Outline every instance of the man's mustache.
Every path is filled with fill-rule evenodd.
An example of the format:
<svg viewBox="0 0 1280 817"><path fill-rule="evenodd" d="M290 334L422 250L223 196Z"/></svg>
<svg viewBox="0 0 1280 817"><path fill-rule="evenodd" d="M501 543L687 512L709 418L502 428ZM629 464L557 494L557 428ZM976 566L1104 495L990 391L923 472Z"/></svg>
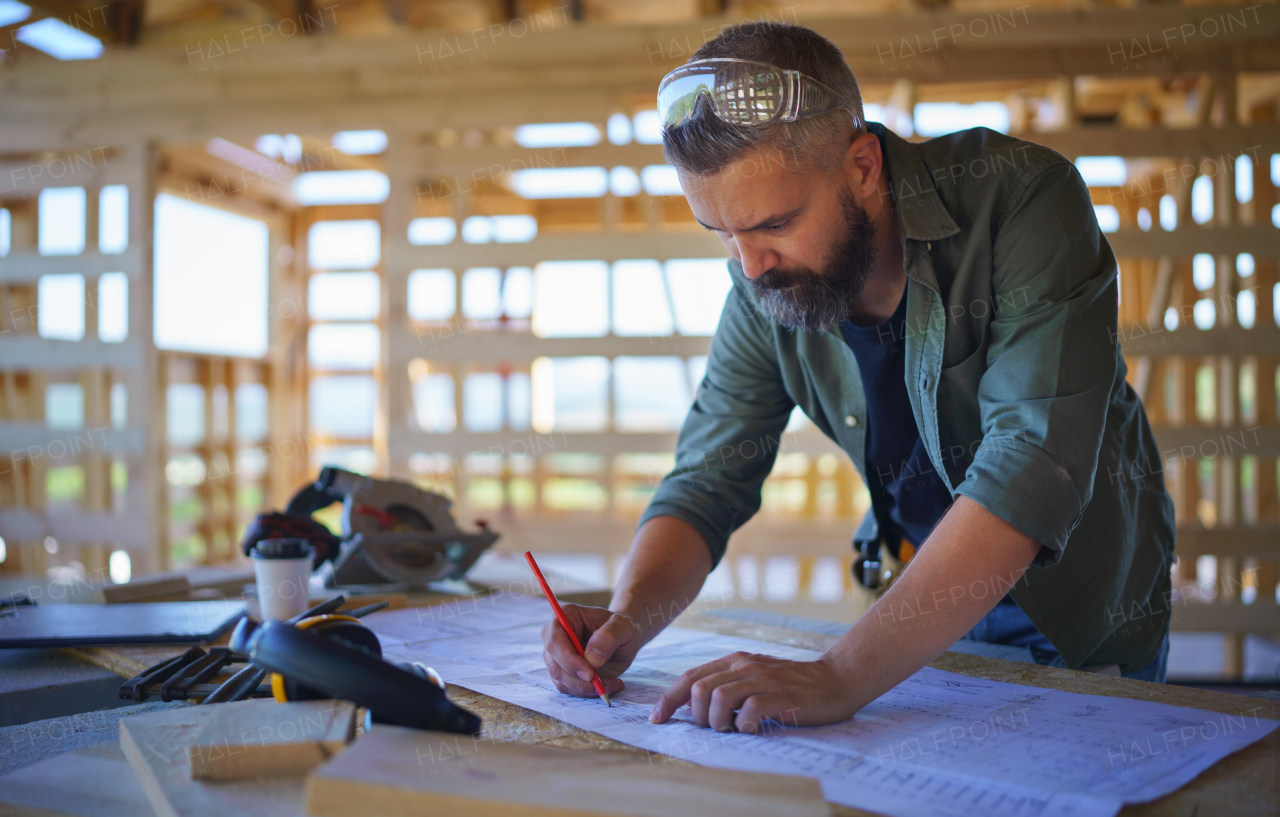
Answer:
<svg viewBox="0 0 1280 817"><path fill-rule="evenodd" d="M752 284L758 290L763 291L782 290L813 281L818 274L808 268L779 268L775 267L752 280Z"/></svg>

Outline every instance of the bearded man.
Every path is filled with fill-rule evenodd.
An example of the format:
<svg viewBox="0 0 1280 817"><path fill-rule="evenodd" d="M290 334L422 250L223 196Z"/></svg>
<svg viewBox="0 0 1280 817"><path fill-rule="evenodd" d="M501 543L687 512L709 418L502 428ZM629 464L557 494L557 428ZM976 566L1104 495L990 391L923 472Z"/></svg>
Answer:
<svg viewBox="0 0 1280 817"><path fill-rule="evenodd" d="M872 507L855 535L855 577L869 588L880 584L885 554L907 564L872 607L820 659L801 662L737 653L686 672L661 698L651 717L661 723L687 702L698 725L755 733L764 718L811 726L845 720L963 638L1028 648L1040 663L1071 667L1114 664L1127 677L1163 682L1166 666L1174 527L1172 503L1160 478L1160 454L1117 344L1117 263L1097 223L1087 187L1070 161L1048 149L980 127L913 144L864 118L858 83L837 47L805 27L750 22L726 30L665 78L658 93L665 148L697 221L723 241L733 282L710 352L706 374L680 435L675 468L661 483L643 517L609 609L564 605L586 649L584 660L553 621L543 631L545 663L561 692L593 697L592 668L614 694L635 654L696 596L734 531L757 511L782 431L796 405L851 457L869 489Z"/></svg>

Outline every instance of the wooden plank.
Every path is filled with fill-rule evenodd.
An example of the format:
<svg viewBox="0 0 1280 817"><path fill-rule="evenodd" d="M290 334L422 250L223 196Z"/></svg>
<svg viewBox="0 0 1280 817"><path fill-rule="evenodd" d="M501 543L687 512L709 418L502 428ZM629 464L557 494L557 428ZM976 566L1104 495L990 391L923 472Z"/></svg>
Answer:
<svg viewBox="0 0 1280 817"><path fill-rule="evenodd" d="M0 162L0 201L21 200L27 196L35 197L43 188L75 186L94 188L127 180L137 169L135 161L127 152L108 144L81 144L53 155L43 152L34 152L25 160L9 158Z"/></svg>
<svg viewBox="0 0 1280 817"><path fill-rule="evenodd" d="M1236 602L1210 603L1196 603L1174 604L1170 625L1173 630L1181 632L1209 632L1235 634L1258 633L1280 633L1280 606L1273 601L1261 599L1247 605Z"/></svg>
<svg viewBox="0 0 1280 817"><path fill-rule="evenodd" d="M409 270L419 268L452 268L456 270L480 266L531 266L545 260L599 260L607 262L626 259L725 258L725 249L718 239L695 225L696 230L646 232L615 232L596 231L573 234L542 234L527 243L480 244L470 245L457 240L448 245L416 247L405 241L388 242L384 265L391 270L399 270L401 275L407 275Z"/></svg>
<svg viewBox="0 0 1280 817"><path fill-rule="evenodd" d="M612 335L595 338L540 338L529 332L496 332L453 323L410 325L390 335L391 344L430 362L504 362L513 364L528 363L539 357L574 357L586 353L612 358L620 356L674 356L685 358L708 354L712 338L703 336L644 337L623 337Z"/></svg>
<svg viewBox="0 0 1280 817"><path fill-rule="evenodd" d="M219 743L239 745L248 741L240 734L245 728L274 730L277 734L289 725L304 731L308 722L323 723L326 730L335 718L326 716L340 702L320 701L279 704L267 698L206 707L199 706L121 719L120 746L157 815L161 817L220 817L234 813L250 817L301 814L303 777L299 775L207 782L192 779L188 749L197 738L208 744L215 735L202 729L223 719L227 707L238 707L246 713L244 722L238 716L216 735Z"/></svg>
<svg viewBox="0 0 1280 817"><path fill-rule="evenodd" d="M1126 158L1206 156L1234 156L1247 152L1265 155L1273 152L1280 143L1280 126L1272 122L1248 125L1230 125L1222 127L1169 128L1157 127L1143 129L1112 127L1079 127L1062 131L1019 134L1021 138L1052 148L1073 161L1081 155L1114 155Z"/></svg>
<svg viewBox="0 0 1280 817"><path fill-rule="evenodd" d="M1219 427L1201 426L1167 427L1153 429L1159 448L1166 459L1177 457L1194 465L1197 458L1209 458L1232 455L1243 456L1273 457L1280 456L1280 426L1251 425L1247 427Z"/></svg>
<svg viewBox="0 0 1280 817"><path fill-rule="evenodd" d="M34 251L23 251L15 250L8 255L0 269L0 284L35 282L44 274L84 274L91 279L105 272L124 271L130 274L130 286L134 285L140 276L133 271L141 269L141 261L145 249L139 247L136 242L131 242L129 247L121 254L103 254L89 246L84 253L72 256L46 256ZM89 333L96 331L96 327L86 327Z"/></svg>
<svg viewBox="0 0 1280 817"><path fill-rule="evenodd" d="M298 71L299 62L320 67L346 61L379 70L409 60L415 71L433 78L463 80L482 71L543 64L601 68L620 62L660 66L683 59L726 24L741 16L658 25L571 24L560 18L529 26L523 37L505 29L496 36L477 28L478 42L469 34L437 30L396 31L375 39L279 37L273 42L250 42L255 60L218 73L183 70L203 57L190 45L175 44L149 48L140 56L110 50L102 61L102 79L140 79L162 74L195 87L193 94L231 82L251 87L263 72ZM933 45L998 57L1015 50L1040 53L1033 66L1076 49L1102 51L1088 60L1090 65L1114 66L1119 55L1108 56L1107 46L1151 37L1159 47L1161 32L1171 27L1217 24L1217 36L1191 35L1173 41L1183 61L1223 49L1239 52L1261 47L1280 34L1276 15L1243 6L1225 6L1208 9L1162 6L1076 10L1017 9L996 14L946 10L925 14L833 15L807 17L802 21L832 39L869 70L912 56L899 46L905 40L922 51ZM60 65L41 65L39 74L23 65L14 81L17 90L38 92L46 89L48 80L80 75ZM460 52L485 57L465 71L426 71L434 61ZM1235 54L1236 70L1257 70L1250 65L1251 54ZM796 22L794 11L778 10L771 17ZM1058 75L1074 72L1070 63L1058 62ZM1229 27L1223 24L1227 13L1237 16ZM225 43L227 52L245 43ZM356 81L347 87L363 90Z"/></svg>
<svg viewBox="0 0 1280 817"><path fill-rule="evenodd" d="M97 340L89 332L96 332L96 327L87 328L86 339L78 342L74 341L56 340L33 336L22 336L12 337L3 342L6 358L15 361L20 361L24 368L29 367L58 372L79 369L86 366L97 365L119 368L127 368L139 366L144 357L143 340L135 336L131 326L130 339L120 343L105 343Z"/></svg>
<svg viewBox="0 0 1280 817"><path fill-rule="evenodd" d="M566 452L610 455L626 453L670 453L675 450L676 434L663 432L605 433L556 431L546 434L531 432L469 432L457 431L445 434L437 434L402 428L389 430L391 449L406 452L418 451L463 456L470 454L503 453L512 455ZM813 456L840 451L833 442L815 430L810 432L784 434L779 449L784 453L804 453Z"/></svg>
<svg viewBox="0 0 1280 817"><path fill-rule="evenodd" d="M1018 133L1018 138L1049 147L1072 160L1083 155L1113 155L1129 158L1240 155L1243 151L1265 155L1280 147L1280 125L1272 123L1219 127L1165 128L1078 127L1067 130ZM626 166L636 168L667 163L660 144L638 144L614 145L603 142L592 146L555 148L485 145L474 148L425 147L414 153L404 165L406 171L448 181L453 190L475 185L476 174L485 179L514 170L539 167ZM909 141L924 141L924 137L912 136ZM604 122L597 123L603 131Z"/></svg>
<svg viewBox="0 0 1280 817"><path fill-rule="evenodd" d="M145 550L151 543L147 535L144 521L135 517L103 513L45 513L37 506L35 510L19 509L0 509L0 536L13 540L42 540L47 536L69 543L107 541L127 550Z"/></svg>
<svg viewBox="0 0 1280 817"><path fill-rule="evenodd" d="M140 429L118 429L100 426L66 431L49 428L42 423L31 421L0 422L0 449L7 450L9 459L14 460L39 456L47 456L57 459L71 457L70 461L77 461L82 455L103 454L141 453L143 449L143 436Z"/></svg>
<svg viewBox="0 0 1280 817"><path fill-rule="evenodd" d="M1257 527L1231 527L1203 528L1189 527L1179 528L1177 535L1177 551L1179 555L1193 559L1202 555L1217 555L1244 558L1254 557L1273 558L1280 556L1280 524L1264 522Z"/></svg>
<svg viewBox="0 0 1280 817"><path fill-rule="evenodd" d="M229 780L306 774L341 752L355 735L356 707L351 701L332 701L261 705L260 701L244 701L208 707L209 712L191 737L187 752L192 780Z"/></svg>
<svg viewBox="0 0 1280 817"><path fill-rule="evenodd" d="M1264 256L1274 253L1277 240L1280 240L1280 231L1270 225L1202 228L1184 224L1171 233L1156 228L1147 232L1137 229L1130 229L1104 234L1116 256L1156 257L1163 256L1190 256L1200 253L1219 255L1247 252Z"/></svg>
<svg viewBox="0 0 1280 817"><path fill-rule="evenodd" d="M162 601L171 599L159 597L172 597L172 600L185 600L191 588L189 580L184 576L170 576L159 575L139 578L125 584L104 587L102 591L103 602L108 604L131 603L141 601Z"/></svg>
<svg viewBox="0 0 1280 817"><path fill-rule="evenodd" d="M1116 335L1126 356L1199 356L1222 355L1230 356L1265 355L1280 355L1280 329L1260 323L1253 330L1239 327L1216 327L1204 331L1193 327L1181 327L1173 331L1166 330L1162 319L1148 322L1134 321L1121 325Z"/></svg>
<svg viewBox="0 0 1280 817"><path fill-rule="evenodd" d="M95 63L95 84L84 86L81 66L33 62L17 67L6 85L6 123L0 127L0 143L30 150L123 140L142 130L159 139L211 135L213 126L226 138L252 138L264 132L329 133L341 128L421 126L425 122L475 127L508 127L531 121L604 120L627 93L652 93L658 77L719 30L701 21L671 26L560 25L525 36L479 44L474 50L485 58L465 70L437 71L441 41L461 35L437 31L399 32L378 38L300 37L254 47L254 60L216 73L185 43L111 52ZM1181 7L1008 12L1003 15L954 12L804 20L842 47L863 83L910 77L914 82L1046 78L1075 74L1130 76L1161 68L1130 67L1131 38L1159 38L1166 30L1212 24L1218 36L1190 36L1165 47L1177 49L1176 71L1267 71L1280 69L1277 15L1265 5L1207 10ZM919 47L945 52L947 59L924 60L901 45L936 39L937 44ZM1248 15L1247 25L1222 26L1226 14ZM86 122L83 111L96 111Z"/></svg>
<svg viewBox="0 0 1280 817"><path fill-rule="evenodd" d="M722 817L737 817L742 814L806 817L830 814L817 779L676 765L656 775L647 759L622 754L517 745L433 732L377 725L350 749L311 775L307 782L307 813L324 817L355 817L370 813L397 815L443 812L465 813L474 817L506 817L515 811L533 817L551 817L555 815L661 817L680 813ZM462 757L454 750L461 745Z"/></svg>

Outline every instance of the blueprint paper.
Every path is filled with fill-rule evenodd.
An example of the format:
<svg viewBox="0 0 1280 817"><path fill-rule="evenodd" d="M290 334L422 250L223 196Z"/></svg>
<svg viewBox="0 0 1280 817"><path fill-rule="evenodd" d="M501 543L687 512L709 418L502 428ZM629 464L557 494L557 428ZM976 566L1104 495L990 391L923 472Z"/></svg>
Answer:
<svg viewBox="0 0 1280 817"><path fill-rule="evenodd" d="M686 705L666 724L649 724L650 709L681 672L738 650L796 660L816 659L815 651L671 627L644 648L623 676L627 688L612 697L614 707L556 692L542 661L540 630L551 612L512 598L509 602L443 619L449 626L425 630L411 609L374 614L364 620L382 638L384 627L390 637L383 653L389 660L425 662L448 681L638 747L703 765L740 770L803 775L818 778L829 801L899 817L948 817L981 813L986 817L1111 817L1125 803L1145 802L1176 790L1215 762L1272 732L1278 722L1257 717L1260 707L1243 697L1240 712L1231 715L1126 699L1077 694L994 681L924 668L841 724L802 728L769 722L760 735L717 733L694 724Z"/></svg>

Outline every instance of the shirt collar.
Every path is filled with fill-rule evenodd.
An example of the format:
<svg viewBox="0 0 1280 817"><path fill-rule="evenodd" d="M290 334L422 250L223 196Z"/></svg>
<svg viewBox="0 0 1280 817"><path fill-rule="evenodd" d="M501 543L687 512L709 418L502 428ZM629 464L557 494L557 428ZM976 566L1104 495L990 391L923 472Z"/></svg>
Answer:
<svg viewBox="0 0 1280 817"><path fill-rule="evenodd" d="M919 149L879 123L869 121L866 128L880 139L884 152L889 186L897 209L901 235L906 239L921 241L939 240L958 234L960 229L943 205L934 184L934 180L919 154Z"/></svg>

